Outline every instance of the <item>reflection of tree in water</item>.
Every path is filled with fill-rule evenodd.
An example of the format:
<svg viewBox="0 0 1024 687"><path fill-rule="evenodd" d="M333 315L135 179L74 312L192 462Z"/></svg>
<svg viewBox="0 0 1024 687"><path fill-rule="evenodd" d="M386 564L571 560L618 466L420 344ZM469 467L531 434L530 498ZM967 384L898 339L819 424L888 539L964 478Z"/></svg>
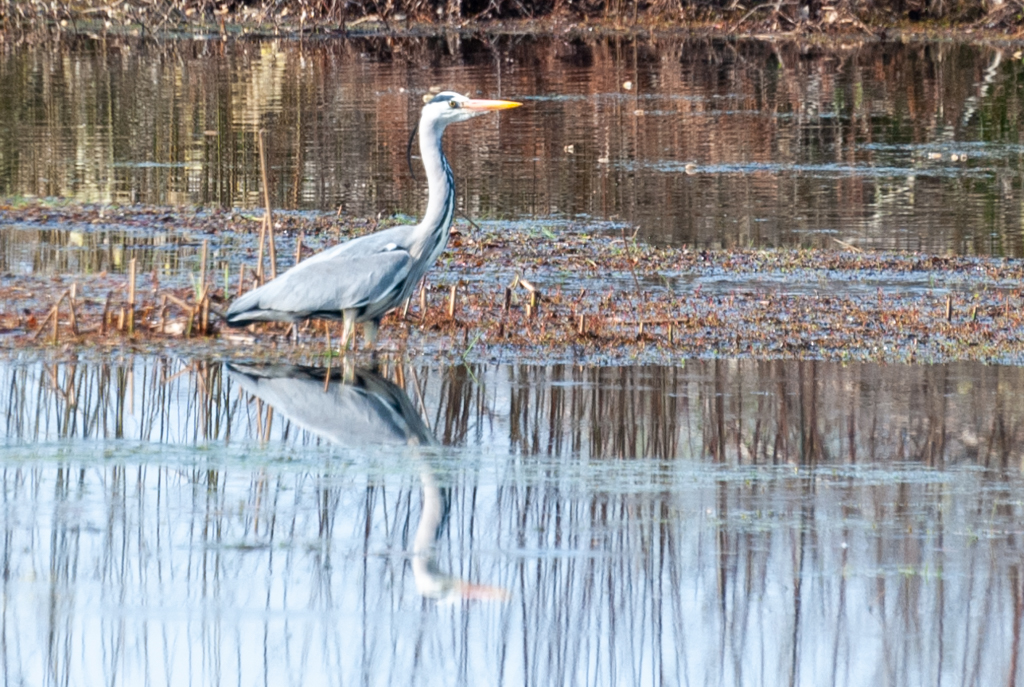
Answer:
<svg viewBox="0 0 1024 687"><path fill-rule="evenodd" d="M402 557L420 521L418 474L352 467L380 460L364 450L357 462L321 448L310 429L248 401L220 365L139 359L125 365L8 363L0 368L5 433L37 458L5 461L2 473L6 622L22 639L1 646L7 666L52 665L53 683L71 675L138 676L144 659L202 684L238 670L282 679L329 670L351 683L366 671L402 683L444 674L448 683L637 684L651 682L839 684L1005 683L1017 676L1022 602L1019 450L1021 369L968 365L918 367L698 361L679 368L474 367L457 371L397 366L383 371L412 408L425 408L435 433L467 448L441 452L443 483L451 485L449 531L436 554L454 576L493 581L512 591L512 604L422 605L406 576L416 574ZM201 449L210 458L178 464L135 457L143 438ZM90 459L88 443L52 443L82 436L125 440L97 443L104 456ZM243 447L229 463L216 462L213 446ZM322 376L308 381L323 395Z"/></svg>

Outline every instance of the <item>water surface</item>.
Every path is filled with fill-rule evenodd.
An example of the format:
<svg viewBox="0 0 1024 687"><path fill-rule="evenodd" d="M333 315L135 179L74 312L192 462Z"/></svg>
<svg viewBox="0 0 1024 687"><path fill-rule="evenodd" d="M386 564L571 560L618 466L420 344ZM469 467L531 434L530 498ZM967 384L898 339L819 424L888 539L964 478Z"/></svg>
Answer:
<svg viewBox="0 0 1024 687"><path fill-rule="evenodd" d="M417 119L421 96L430 86L523 100L528 106L452 128L447 141L464 213L478 220L574 221L628 229L653 242L698 246L840 246L963 253L1021 256L1021 64L1008 48L980 44L863 42L850 40L827 46L742 40L573 36L560 37L318 38L309 40L203 39L153 43L118 37L69 39L55 44L4 44L0 60L0 194L58 196L89 202L254 209L262 205L256 132L266 129L273 206L367 216L421 213L426 193L406 167L405 142ZM5 227L2 241L25 241Z"/></svg>
<svg viewBox="0 0 1024 687"><path fill-rule="evenodd" d="M682 367L594 368L513 366L333 368L325 385L325 370L129 356L112 362L43 363L14 359L0 365L4 599L1 648L6 679L15 684L636 684L1006 683L1017 679L1021 609L1021 369L968 364L908 367L790 362L689 362Z"/></svg>

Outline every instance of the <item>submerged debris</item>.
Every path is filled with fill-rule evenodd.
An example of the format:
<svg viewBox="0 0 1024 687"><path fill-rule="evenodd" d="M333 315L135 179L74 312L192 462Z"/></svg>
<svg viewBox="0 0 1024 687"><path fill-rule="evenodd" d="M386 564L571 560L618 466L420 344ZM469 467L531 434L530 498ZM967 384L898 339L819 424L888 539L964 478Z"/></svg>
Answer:
<svg viewBox="0 0 1024 687"><path fill-rule="evenodd" d="M485 222L483 230L456 230L442 262L408 304L385 317L380 344L385 351L479 360L502 359L663 362L688 357L794 358L920 362L975 360L1024 364L1024 263L1014 260L853 250L694 250L650 246L627 236L589 234L584 227L536 230ZM0 219L22 229L44 216L47 225L93 224L96 218L160 232L191 231L198 261L176 277L159 277L156 269L139 271L134 280L126 273L4 275L0 287L0 340L5 347L48 346L172 345L196 339L236 353L266 355L267 342L282 342L275 355L293 358L324 347L321 323L303 326L304 349L282 345L289 326L272 324L240 331L222 329L218 314L239 291L250 288L258 277L248 250L236 250L207 265L207 253L228 240L240 246L258 231L259 218L241 218L237 213L173 213L167 209L31 208L4 210ZM278 233L306 252L378 227L372 220L337 221L331 216L294 213L275 216Z"/></svg>

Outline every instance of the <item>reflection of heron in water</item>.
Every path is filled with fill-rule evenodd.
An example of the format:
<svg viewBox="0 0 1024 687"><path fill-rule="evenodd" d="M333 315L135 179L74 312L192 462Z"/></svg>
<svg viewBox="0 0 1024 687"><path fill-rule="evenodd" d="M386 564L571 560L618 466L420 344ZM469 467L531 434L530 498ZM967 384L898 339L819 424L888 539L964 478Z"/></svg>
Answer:
<svg viewBox="0 0 1024 687"><path fill-rule="evenodd" d="M380 445L434 447L440 446L401 388L371 371L355 368L333 372L325 387L325 369L292 365L255 365L227 364L229 376L248 392L268 403L297 426L336 444L349 447ZM446 526L450 509L450 488L439 486L429 460L418 451L410 452L419 462L422 488L422 511L414 539L412 566L417 590L422 596L439 599L469 598L504 599L508 595L504 589L471 583L441 571L436 561L436 543Z"/></svg>

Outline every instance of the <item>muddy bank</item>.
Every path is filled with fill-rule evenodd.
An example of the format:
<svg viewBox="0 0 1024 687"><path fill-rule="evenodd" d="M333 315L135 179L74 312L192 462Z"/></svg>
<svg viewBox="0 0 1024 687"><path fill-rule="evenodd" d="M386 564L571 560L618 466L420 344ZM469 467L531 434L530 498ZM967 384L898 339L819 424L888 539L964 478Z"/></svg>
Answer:
<svg viewBox="0 0 1024 687"><path fill-rule="evenodd" d="M686 358L861 360L926 363L964 360L1024 364L1024 261L998 258L950 257L912 253L868 252L837 242L835 250L694 250L657 247L640 242L622 230L591 234L585 226L568 224L558 228L489 222L477 227L460 222L441 261L404 311L391 312L383 322L379 349L390 356L478 360L577 361L581 363L666 362ZM24 238L41 226L78 235L61 250L82 251L92 233L122 236L123 246L102 248L119 257L76 272L8 268L0 283L0 344L5 348L74 351L124 348L205 351L246 358L317 359L325 353L324 331L319 323L303 326L297 349L285 340L286 326L272 325L242 330L223 328L218 314L237 293L255 284L259 251L255 244L260 217L233 212L28 204L2 209L0 223ZM293 265L298 248L303 258L342 239L378 229L388 222L313 213L276 215L277 270ZM153 242L173 247L146 258ZM266 254L263 271L272 272Z"/></svg>

